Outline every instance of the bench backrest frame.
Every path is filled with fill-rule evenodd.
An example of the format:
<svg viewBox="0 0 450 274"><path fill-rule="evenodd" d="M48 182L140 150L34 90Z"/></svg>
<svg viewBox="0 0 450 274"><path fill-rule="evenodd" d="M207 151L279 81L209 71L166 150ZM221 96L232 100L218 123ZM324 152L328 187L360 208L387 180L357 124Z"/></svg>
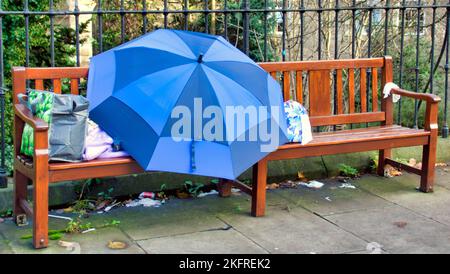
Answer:
<svg viewBox="0 0 450 274"><path fill-rule="evenodd" d="M276 79L281 81L284 97L294 98L303 104L303 86L307 76L308 82L309 112L312 126L322 126L359 123L378 122L389 125L393 123L393 107L392 100L381 98L381 104L378 108L379 87L377 79L379 70L381 70L381 88L388 82L393 82L392 58L388 56L379 58L331 60L284 62L258 63ZM17 94L26 92L27 82L36 89L44 89L44 81L51 80L54 92L61 93L62 79L70 79L70 93L79 95L79 85L80 79L87 79L88 73L88 68L84 67L27 68L21 67L14 67L12 71L14 99L14 103L18 103ZM360 84L360 92L361 100L365 100L361 106L361 112L357 113L354 107L355 86L354 79L356 70L360 70L361 79L364 83ZM366 89L365 74L369 68L372 74L372 99L376 96L377 100L372 100L372 111L366 111L366 107L369 100L362 90ZM348 79L349 105L348 113L344 113L342 78L343 70L347 70ZM337 93L335 107L336 111L332 111L333 107L331 107L332 93L331 78L334 71L336 78L335 82ZM292 83L291 79L295 79L295 83ZM295 85L293 89L291 84Z"/></svg>

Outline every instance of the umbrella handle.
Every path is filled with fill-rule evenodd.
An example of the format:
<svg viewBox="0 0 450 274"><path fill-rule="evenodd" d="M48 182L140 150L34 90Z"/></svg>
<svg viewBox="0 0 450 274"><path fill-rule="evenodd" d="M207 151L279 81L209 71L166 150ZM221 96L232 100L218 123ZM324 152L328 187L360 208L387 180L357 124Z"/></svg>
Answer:
<svg viewBox="0 0 450 274"><path fill-rule="evenodd" d="M192 140L190 146L191 161L190 162L191 167L191 171L195 171L196 170L195 155L195 140Z"/></svg>

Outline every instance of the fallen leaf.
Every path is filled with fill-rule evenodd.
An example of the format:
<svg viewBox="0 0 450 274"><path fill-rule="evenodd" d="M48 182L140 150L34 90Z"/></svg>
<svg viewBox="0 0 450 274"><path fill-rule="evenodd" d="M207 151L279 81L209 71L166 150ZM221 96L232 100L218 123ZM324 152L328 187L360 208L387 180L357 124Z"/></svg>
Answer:
<svg viewBox="0 0 450 274"><path fill-rule="evenodd" d="M71 207L69 207L64 209L63 208L64 213L70 213L74 211L75 210Z"/></svg>
<svg viewBox="0 0 450 274"><path fill-rule="evenodd" d="M422 163L420 162L418 163L414 166L418 169L422 169Z"/></svg>
<svg viewBox="0 0 450 274"><path fill-rule="evenodd" d="M109 241L107 247L111 249L124 249L128 247L127 243L119 241Z"/></svg>
<svg viewBox="0 0 450 274"><path fill-rule="evenodd" d="M436 162L435 167L445 167L449 165L446 163L437 163Z"/></svg>
<svg viewBox="0 0 450 274"><path fill-rule="evenodd" d="M306 177L303 172L298 171L298 179L302 181L308 181Z"/></svg>
<svg viewBox="0 0 450 274"><path fill-rule="evenodd" d="M275 183L270 183L272 184L268 184L266 188L267 189L271 190L276 189L280 188L279 187L279 184Z"/></svg>
<svg viewBox="0 0 450 274"><path fill-rule="evenodd" d="M402 228L406 227L407 223L408 222L401 221L397 221L393 223L394 225L400 228Z"/></svg>
<svg viewBox="0 0 450 274"><path fill-rule="evenodd" d="M402 175L402 172L390 165L386 165L385 168L384 173L385 177L393 177Z"/></svg>
<svg viewBox="0 0 450 274"><path fill-rule="evenodd" d="M189 193L184 192L177 190L175 194L176 197L180 199L185 199L190 198L190 197Z"/></svg>

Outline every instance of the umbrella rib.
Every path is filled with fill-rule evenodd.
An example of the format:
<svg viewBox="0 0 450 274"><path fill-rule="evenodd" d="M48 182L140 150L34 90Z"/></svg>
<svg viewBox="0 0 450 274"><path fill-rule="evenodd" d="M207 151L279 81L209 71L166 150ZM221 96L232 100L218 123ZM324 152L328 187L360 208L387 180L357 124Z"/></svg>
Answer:
<svg viewBox="0 0 450 274"><path fill-rule="evenodd" d="M210 69L226 78L233 82L237 85L241 87L242 89L247 90L249 90L243 86L239 83L234 80L221 72L214 69L209 66L206 66ZM264 105L264 103L257 97L251 92L249 92L253 98L257 100L262 105ZM216 97L218 101L220 100ZM207 74L206 76L208 77Z"/></svg>

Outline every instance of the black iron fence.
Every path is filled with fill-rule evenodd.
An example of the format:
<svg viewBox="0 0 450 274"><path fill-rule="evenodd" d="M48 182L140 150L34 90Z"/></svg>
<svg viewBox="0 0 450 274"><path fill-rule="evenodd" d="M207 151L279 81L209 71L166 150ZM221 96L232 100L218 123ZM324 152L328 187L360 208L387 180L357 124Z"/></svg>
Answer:
<svg viewBox="0 0 450 274"><path fill-rule="evenodd" d="M5 151L11 139L6 137L11 133L4 129L10 124L7 108L10 99L4 91L10 84L9 68L14 65L28 66L45 65L55 66L66 65L80 66L83 62L82 49L86 47L93 49L93 55L156 28L173 28L206 32L223 36L257 61L287 61L292 60L353 58L392 55L395 61L395 81L402 87L418 92L436 93L442 96L445 102L441 105L440 120L442 137L448 137L447 113L449 55L450 1L424 0L162 0L155 1L98 0L90 7L81 7L80 1L51 0L47 1L29 0L0 0L0 81L2 140L2 153L0 173L5 171ZM420 126L419 101L410 106L400 102L396 111L397 123L406 123L416 127ZM37 29L38 25L46 29L40 33Z"/></svg>

